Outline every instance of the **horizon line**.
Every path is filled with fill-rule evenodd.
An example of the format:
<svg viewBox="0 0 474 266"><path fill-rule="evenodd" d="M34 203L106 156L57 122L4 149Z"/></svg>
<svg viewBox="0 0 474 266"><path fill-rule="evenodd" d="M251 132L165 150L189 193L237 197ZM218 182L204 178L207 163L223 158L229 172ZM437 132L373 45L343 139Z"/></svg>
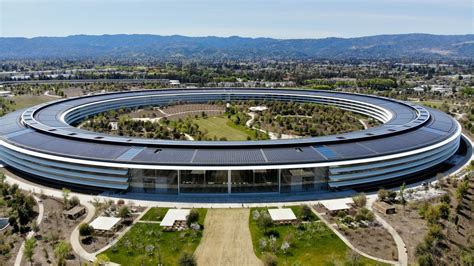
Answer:
<svg viewBox="0 0 474 266"><path fill-rule="evenodd" d="M443 36L463 36L474 35L474 33L454 34L440 34L420 32L414 32L410 33L390 33L382 34L366 35L351 37L331 36L315 38L279 38L264 36L253 36L231 35L224 36L212 35L185 35L177 34L167 35L148 33L114 33L92 34L82 33L67 35L41 35L28 37L24 36L0 36L0 38L8 39L19 38L25 39L46 38L64 38L80 36L100 37L107 36L118 36L122 35L127 36L148 36L171 37L176 37L199 38L221 38L225 39L230 38L257 39L263 39L286 40L310 40L333 39L350 39L383 36L410 35L420 35Z"/></svg>

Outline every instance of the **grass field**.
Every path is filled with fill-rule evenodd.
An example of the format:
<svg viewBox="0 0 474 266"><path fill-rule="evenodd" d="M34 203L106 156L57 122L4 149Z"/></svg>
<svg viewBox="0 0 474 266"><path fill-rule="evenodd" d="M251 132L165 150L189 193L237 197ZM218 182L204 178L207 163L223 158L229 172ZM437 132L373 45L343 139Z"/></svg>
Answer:
<svg viewBox="0 0 474 266"><path fill-rule="evenodd" d="M202 230L196 231L189 229L183 231L169 232L164 232L162 227L158 224L154 223L136 223L115 245L103 253L109 257L111 261L123 265L178 265L178 261L182 253L186 252L192 255L199 244L202 237ZM205 209L198 209L199 215L199 224L203 225L207 210Z"/></svg>
<svg viewBox="0 0 474 266"><path fill-rule="evenodd" d="M139 220L144 221L161 221L166 214L168 210L168 208L161 208L153 207Z"/></svg>
<svg viewBox="0 0 474 266"><path fill-rule="evenodd" d="M16 110L29 107L43 103L50 101L57 100L58 98L48 96L44 95L21 95L17 96L13 96L11 99L16 103L11 107L15 110Z"/></svg>
<svg viewBox="0 0 474 266"><path fill-rule="evenodd" d="M207 136L213 138L215 135L217 139L225 138L230 141L247 140L248 137L255 140L255 135L253 130L243 127L234 125L228 118L224 117L210 117L206 118L200 118L193 121L199 126L199 130L203 132L207 131Z"/></svg>
<svg viewBox="0 0 474 266"><path fill-rule="evenodd" d="M249 223L252 240L255 253L258 257L262 258L267 251L276 255L278 260L278 265L344 265L348 263L348 254L350 254L350 249L322 222L318 220L316 216L313 216L310 221L297 225L274 225L265 231L258 225L257 221L253 219L253 213L255 210L262 211L266 211L266 208L252 208L250 214ZM360 257L358 261L357 265L382 265L380 264L366 258ZM290 247L285 254L281 248L285 239L289 241ZM297 217L300 218L302 207L292 207ZM274 235L273 245L270 235ZM266 242L263 246L261 242Z"/></svg>

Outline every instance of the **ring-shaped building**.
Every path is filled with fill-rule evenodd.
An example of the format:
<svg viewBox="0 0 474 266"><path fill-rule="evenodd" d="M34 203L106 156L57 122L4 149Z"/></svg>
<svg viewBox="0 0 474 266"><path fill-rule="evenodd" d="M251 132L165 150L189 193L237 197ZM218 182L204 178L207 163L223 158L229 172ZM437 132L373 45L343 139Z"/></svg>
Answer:
<svg viewBox="0 0 474 266"><path fill-rule="evenodd" d="M36 179L65 186L97 191L132 192L181 195L186 194L224 194L269 193L284 195L290 193L311 193L323 190L334 190L386 184L425 172L442 164L457 152L460 144L461 128L457 121L445 113L411 103L375 96L335 92L304 90L220 88L202 88L198 89L173 89L121 92L64 99L39 105L23 110L14 112L0 118L0 161L17 171L24 172ZM381 122L380 126L358 131L328 136L278 140L248 141L190 141L134 138L90 132L73 126L86 118L98 113L113 109L171 105L178 103L207 103L211 101L233 102L246 100L314 103L332 106L371 117Z"/></svg>

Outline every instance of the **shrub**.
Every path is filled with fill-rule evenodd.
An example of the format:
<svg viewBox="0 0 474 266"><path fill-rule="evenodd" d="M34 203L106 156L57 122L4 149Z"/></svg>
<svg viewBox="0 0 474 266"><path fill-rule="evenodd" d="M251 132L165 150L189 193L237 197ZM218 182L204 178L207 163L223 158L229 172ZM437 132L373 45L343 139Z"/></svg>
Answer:
<svg viewBox="0 0 474 266"><path fill-rule="evenodd" d="M363 207L365 206L367 201L367 197L366 197L365 193L360 193L358 194L352 198L354 202L354 204L358 207Z"/></svg>
<svg viewBox="0 0 474 266"><path fill-rule="evenodd" d="M444 194L442 195L440 201L441 199L441 202L445 203L450 204L451 200L449 194L445 193L447 194Z"/></svg>
<svg viewBox="0 0 474 266"><path fill-rule="evenodd" d="M71 208L76 206L80 204L80 201L78 197L77 196L73 196L69 201L69 207Z"/></svg>
<svg viewBox="0 0 474 266"><path fill-rule="evenodd" d="M448 203L443 202L438 205L438 210L441 218L444 219L448 219L450 212L450 207Z"/></svg>
<svg viewBox="0 0 474 266"><path fill-rule="evenodd" d="M377 192L378 198L381 201L385 201L387 200L389 195L388 191L382 188L383 189L379 189L378 194Z"/></svg>
<svg viewBox="0 0 474 266"><path fill-rule="evenodd" d="M265 266L276 266L278 262L277 259L277 257L273 254L269 253L265 253L262 258L263 262Z"/></svg>
<svg viewBox="0 0 474 266"><path fill-rule="evenodd" d="M197 264L196 260L194 256L194 255L184 252L180 257L178 261L178 265L181 266L196 266Z"/></svg>
<svg viewBox="0 0 474 266"><path fill-rule="evenodd" d="M79 232L80 236L84 237L92 235L94 230L93 227L86 223L81 223L79 227Z"/></svg>
<svg viewBox="0 0 474 266"><path fill-rule="evenodd" d="M197 210L192 209L187 217L187 220L186 221L188 226L189 226L193 223L196 223L199 219L199 214Z"/></svg>
<svg viewBox="0 0 474 266"><path fill-rule="evenodd" d="M440 218L440 212L438 207L436 206L429 206L424 216L424 217L427 221L429 224L433 224L438 223L438 222Z"/></svg>
<svg viewBox="0 0 474 266"><path fill-rule="evenodd" d="M118 216L121 218L126 218L130 217L131 214L128 207L127 206L124 206L120 207L120 208L118 212Z"/></svg>
<svg viewBox="0 0 474 266"><path fill-rule="evenodd" d="M270 216L267 211L263 211L257 221L258 226L264 230L266 232L268 228L270 228L273 224L273 222Z"/></svg>

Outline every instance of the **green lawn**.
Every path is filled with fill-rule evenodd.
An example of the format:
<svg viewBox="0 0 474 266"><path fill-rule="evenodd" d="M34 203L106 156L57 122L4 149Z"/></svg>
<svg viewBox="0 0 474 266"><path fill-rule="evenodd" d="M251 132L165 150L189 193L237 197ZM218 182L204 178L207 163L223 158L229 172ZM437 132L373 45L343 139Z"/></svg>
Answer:
<svg viewBox="0 0 474 266"><path fill-rule="evenodd" d="M324 223L314 216L307 222L302 223L299 225L274 225L265 231L257 223L253 217L255 209L261 212L267 208L252 208L249 220L249 224L255 253L261 259L266 252L276 254L278 261L278 265L343 265L348 264L347 259L350 250ZM363 257L359 259L359 265L381 265L381 264ZM289 239L290 247L285 254L281 248L285 239ZM298 218L301 218L302 206L292 207L292 208ZM273 235L276 239L275 244L271 244L270 236ZM262 246L261 241L265 240L266 244Z"/></svg>
<svg viewBox="0 0 474 266"><path fill-rule="evenodd" d="M184 231L170 232L164 232L162 227L158 224L153 223L136 223L118 242L118 243L103 253L109 257L111 261L123 265L159 265L159 263L166 265L177 265L179 257L185 252L192 254L198 246L202 236L202 230L196 231L189 229ZM205 216L208 211L205 209L198 209L199 215L199 224L203 225ZM160 212L160 209L149 216L152 218L157 217L152 215Z"/></svg>
<svg viewBox="0 0 474 266"><path fill-rule="evenodd" d="M168 208L161 208L153 207L140 219L143 221L161 221L166 214L168 210Z"/></svg>
<svg viewBox="0 0 474 266"><path fill-rule="evenodd" d="M228 140L231 141L247 140L248 136L249 137L254 140L255 136L254 131L241 126L234 125L228 118L224 117L210 117L206 118L200 118L193 121L199 126L199 130L203 132L207 130L207 136L212 138L216 136L218 140L224 137Z"/></svg>

